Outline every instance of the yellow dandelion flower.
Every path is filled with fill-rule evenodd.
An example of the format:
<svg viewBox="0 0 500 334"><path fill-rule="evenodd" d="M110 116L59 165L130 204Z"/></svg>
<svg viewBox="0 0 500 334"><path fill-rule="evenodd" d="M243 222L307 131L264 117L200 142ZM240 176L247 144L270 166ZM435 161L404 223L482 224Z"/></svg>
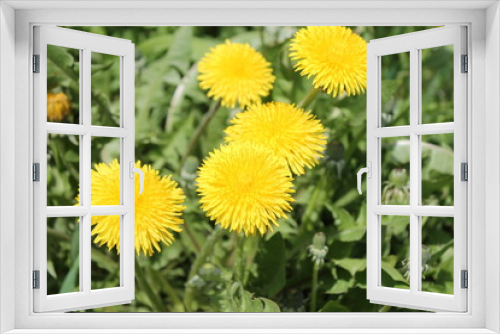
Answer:
<svg viewBox="0 0 500 334"><path fill-rule="evenodd" d="M233 43L227 40L225 44L218 45L205 54L198 64L200 87L204 90L208 90L207 96L217 99L221 99L222 106L231 107L235 107L237 103L242 108L254 103L260 102L261 98L267 96L272 88L272 84L275 79L272 73L271 64L265 60L263 56L249 45L245 44Z"/></svg>
<svg viewBox="0 0 500 334"><path fill-rule="evenodd" d="M353 32L349 28L336 26L314 26L300 29L295 35L291 42L290 51L290 56L293 60L297 60L295 67L302 75L309 77L314 76L313 82L314 88L321 89L335 97L345 93L349 95L356 95L364 92L366 88L367 73L367 62L366 58L367 44L363 38Z"/></svg>
<svg viewBox="0 0 500 334"><path fill-rule="evenodd" d="M152 256L155 250L161 252L160 242L170 245L175 239L171 231L181 232L183 222L180 212L186 208L182 204L185 199L185 195L176 182L172 180L170 176L160 176L159 171L154 169L149 165L142 165L139 160L134 167L142 169L145 175L143 193L139 194L140 185L139 178L135 177L135 249L138 255L141 251L145 254ZM108 164L104 163L95 164L91 174L91 205L120 205L120 163L115 160ZM91 223L93 225L92 236L96 236L94 242L100 245L107 244L108 249L116 248L119 253L120 247L120 216L92 216Z"/></svg>
<svg viewBox="0 0 500 334"><path fill-rule="evenodd" d="M277 219L286 216L285 212L293 210L290 203L294 201L291 195L294 191L291 178L283 160L276 157L273 152L261 146L249 143L224 145L219 149L215 149L203 163L199 170L199 175L197 179L198 188L197 190L201 197L200 201L202 210L206 212L207 216L225 229L239 232L244 231L245 235L254 235L258 232L262 235L273 228L273 225L278 226Z"/></svg>
<svg viewBox="0 0 500 334"><path fill-rule="evenodd" d="M65 116L69 114L71 106L71 104L67 95L61 92L56 94L48 93L47 96L47 117L48 121L54 122L58 122L62 121Z"/></svg>
<svg viewBox="0 0 500 334"><path fill-rule="evenodd" d="M318 163L318 159L322 157L326 141L325 129L319 120L309 112L290 104L279 102L271 102L266 104L251 106L245 111L236 115L231 121L232 125L225 130L227 143L240 142L250 142L264 146L272 150L276 156L285 159L292 172L298 175L305 174L304 167L312 168Z"/></svg>

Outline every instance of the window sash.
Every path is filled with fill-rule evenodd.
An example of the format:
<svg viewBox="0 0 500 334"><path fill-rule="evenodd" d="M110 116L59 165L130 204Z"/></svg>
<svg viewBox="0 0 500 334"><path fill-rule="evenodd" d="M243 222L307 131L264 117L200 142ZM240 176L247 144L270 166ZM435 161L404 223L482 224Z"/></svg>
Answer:
<svg viewBox="0 0 500 334"><path fill-rule="evenodd" d="M135 135L134 80L134 46L130 41L54 27L41 26L35 27L34 44L34 53L40 55L40 73L34 75L34 162L40 163L40 182L34 183L34 263L33 270L40 270L40 289L34 289L34 312L62 312L130 302L134 297L134 179L129 177L129 162L134 162ZM55 45L80 50L80 124L49 123L46 119L47 111L47 45ZM79 267L80 277L79 292L51 295L47 295L47 217L80 217ZM47 207L47 135L50 133L79 136L80 154L80 183L81 205L70 207ZM120 287L95 290L91 289L91 215L121 215ZM120 124L118 128L91 125L91 51L119 56L121 64L120 78L121 82ZM114 206L91 206L91 136L118 137L121 142L120 160L121 204Z"/></svg>
<svg viewBox="0 0 500 334"><path fill-rule="evenodd" d="M467 290L460 287L460 271L467 268L467 224L467 183L460 180L460 163L467 162L466 130L467 86L467 76L461 72L460 54L467 54L465 39L466 27L439 28L370 41L368 46L367 133L367 160L372 165L372 176L367 183L367 295L371 302L380 304L435 311L454 311L465 312L467 308ZM433 124L420 124L421 107L420 54L421 49L431 48L454 44L454 122ZM454 295L448 295L419 291L421 280L421 224L419 219L423 216L454 217ZM454 207L420 206L421 186L421 160L420 135L440 133L454 133ZM410 215L410 290L381 287L381 215ZM401 53L410 51L410 122L409 126L381 127L380 97L381 93L381 56ZM410 136L410 205L381 205L381 137Z"/></svg>

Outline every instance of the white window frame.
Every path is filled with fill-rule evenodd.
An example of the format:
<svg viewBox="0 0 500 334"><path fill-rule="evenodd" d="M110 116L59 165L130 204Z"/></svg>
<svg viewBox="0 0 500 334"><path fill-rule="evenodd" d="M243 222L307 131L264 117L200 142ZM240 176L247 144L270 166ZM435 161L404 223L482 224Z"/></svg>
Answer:
<svg viewBox="0 0 500 334"><path fill-rule="evenodd" d="M500 230L499 226L500 216L500 137L499 133L500 115L500 13L497 1L395 1L302 1L176 2L134 1L124 2L102 1L55 2L47 1L5 1L0 4L0 108L0 294L0 331L15 330L11 333L37 333L46 328L51 333L70 333L80 329L87 329L86 333L122 332L143 333L148 329L164 333L226 333L241 332L292 333L500 333ZM468 246L469 289L468 294L469 307L467 313L422 313L380 314L374 313L302 314L33 314L31 285L32 253L32 183L30 178L32 149L32 101L26 97L32 96L31 61L32 27L37 24L75 25L139 25L366 25L437 25L462 24L469 26L469 97L468 134L469 169L468 212L470 242Z"/></svg>

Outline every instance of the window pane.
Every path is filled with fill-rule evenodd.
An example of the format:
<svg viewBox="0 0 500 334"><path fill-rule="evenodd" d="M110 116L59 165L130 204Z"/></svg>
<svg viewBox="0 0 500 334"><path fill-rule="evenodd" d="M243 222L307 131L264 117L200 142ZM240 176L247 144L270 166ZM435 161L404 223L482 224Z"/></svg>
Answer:
<svg viewBox="0 0 500 334"><path fill-rule="evenodd" d="M381 127L408 125L410 124L410 90L409 79L410 55L409 51L404 53L381 56L381 123Z"/></svg>
<svg viewBox="0 0 500 334"><path fill-rule="evenodd" d="M47 121L52 122L78 124L80 123L79 106L79 56L80 50L51 45L47 45Z"/></svg>
<svg viewBox="0 0 500 334"><path fill-rule="evenodd" d="M47 134L47 206L72 206L78 203L79 179L79 166L80 162L79 153L79 136L72 135Z"/></svg>
<svg viewBox="0 0 500 334"><path fill-rule="evenodd" d="M120 126L120 57L101 53L92 52L91 59L92 64L91 87L92 100L91 111L91 124L102 126Z"/></svg>
<svg viewBox="0 0 500 334"><path fill-rule="evenodd" d="M449 294L453 294L454 284L454 219L450 217L422 217L422 248L421 252L422 264L422 291Z"/></svg>
<svg viewBox="0 0 500 334"><path fill-rule="evenodd" d="M112 215L108 216L91 216L92 227L91 272L91 290L116 287L120 287L120 257L119 252L120 248L121 222L121 215Z"/></svg>
<svg viewBox="0 0 500 334"><path fill-rule="evenodd" d="M382 200L382 205L410 205L410 142L409 137L391 137L389 138L381 138L381 162Z"/></svg>
<svg viewBox="0 0 500 334"><path fill-rule="evenodd" d="M79 291L79 276L80 272L79 263L79 217L60 217L58 218L47 218L47 295L66 293Z"/></svg>
<svg viewBox="0 0 500 334"><path fill-rule="evenodd" d="M92 137L91 142L92 166L91 177L92 181L91 192L91 205L121 205L121 177L120 154L121 138L96 137Z"/></svg>
<svg viewBox="0 0 500 334"><path fill-rule="evenodd" d="M382 259L381 264L381 286L403 289L409 289L410 267L410 216L381 216L381 253Z"/></svg>
<svg viewBox="0 0 500 334"><path fill-rule="evenodd" d="M454 134L447 134L427 135L421 136L422 175L422 205L454 206Z"/></svg>
<svg viewBox="0 0 500 334"><path fill-rule="evenodd" d="M431 123L453 122L454 118L454 99L453 95L454 85L454 58L453 45L439 47L421 50L421 66L422 70L421 77L421 89L422 99L421 103L422 115L422 124Z"/></svg>

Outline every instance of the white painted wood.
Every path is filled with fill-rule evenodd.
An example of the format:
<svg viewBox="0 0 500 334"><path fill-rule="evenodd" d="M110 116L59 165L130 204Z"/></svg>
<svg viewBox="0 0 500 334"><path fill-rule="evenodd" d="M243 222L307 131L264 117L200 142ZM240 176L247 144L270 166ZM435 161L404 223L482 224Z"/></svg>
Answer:
<svg viewBox="0 0 500 334"><path fill-rule="evenodd" d="M126 177L128 161L134 161L134 45L129 41L60 28L37 26L35 30L34 51L40 54L40 73L34 76L34 89L35 95L34 106L35 122L34 161L40 162L40 181L34 187L34 201L35 205L34 218L35 228L34 233L35 245L34 270L40 270L40 289L34 289L34 312L62 312L130 302L134 296L134 180ZM65 124L47 123L46 81L47 45L55 45L80 49L80 114L81 124ZM79 292L54 295L47 295L47 228L46 217L79 217L80 241L79 245L80 277ZM47 133L71 134L80 136L80 205L69 207L47 207L46 152ZM91 52L102 52L121 56L121 124L118 128L95 126L91 126ZM96 290L91 289L91 215L118 215L122 216L121 231L120 274L120 286L116 288ZM121 205L113 206L91 206L91 140L92 136L100 136L121 138Z"/></svg>
<svg viewBox="0 0 500 334"><path fill-rule="evenodd" d="M493 334L496 333L485 329L470 328L464 329L434 329L430 330L422 329L339 329L316 329L312 330L298 329L272 329L267 328L259 329L242 329L238 330L232 329L193 329L183 328L181 329L123 329L107 330L99 329L80 331L82 330L41 330L23 329L10 331L5 334L232 334L236 333L247 334L302 334L306 333L313 334Z"/></svg>
<svg viewBox="0 0 500 334"><path fill-rule="evenodd" d="M380 215L398 215L409 216L413 213L419 216L446 217L454 217L455 212L454 207L438 206L420 206L398 205L374 205L373 208L373 213Z"/></svg>
<svg viewBox="0 0 500 334"><path fill-rule="evenodd" d="M87 214L82 217L80 226L80 242L79 246L80 254L80 290L84 296L88 296L91 290L91 217L87 210ZM91 75L90 71L91 65L91 50L88 48L79 47L81 57L80 62L81 66L80 71L80 97L82 104L80 108L82 126L89 127L91 123ZM82 200L80 204L88 209L91 205L91 136L88 132L80 136L80 159L81 164L80 175L80 196ZM56 300L57 304L52 307L58 307L57 310L64 311L74 310L75 307L84 306L78 303L78 297L68 299L68 304L64 305L64 308L60 308L62 301ZM83 297L83 304L90 304L90 302ZM63 37L59 39L68 39ZM46 301L49 302L54 299Z"/></svg>
<svg viewBox="0 0 500 334"><path fill-rule="evenodd" d="M479 170L484 171L483 175L487 175L487 181L479 185L487 194L485 201L485 211L486 231L478 231L478 226L473 222L474 230L468 233L475 234L484 232L486 236L485 244L488 250L484 260L488 262L483 275L487 278L485 288L487 292L485 298L486 305L485 316L486 328L500 333L500 285L496 277L500 277L500 243L496 240L500 233L500 179L499 167L500 163L500 112L500 63L500 3L497 2L486 11L485 25L490 33L485 37L486 51L485 56L486 66L473 68L474 74L478 76L477 72L485 71L492 76L486 77L486 92L491 97L483 99L486 104L485 108L486 118L485 130L487 139L484 143L484 152L481 159L473 155L469 165L469 171ZM478 179L474 178L473 188L478 183ZM472 283L479 276L475 274ZM474 120L476 125L481 120ZM476 198L473 193L472 199Z"/></svg>
<svg viewBox="0 0 500 334"><path fill-rule="evenodd" d="M88 133L92 136L107 137L115 137L120 138L125 137L131 133L126 128L118 127L92 126L87 126L75 124L59 123L47 122L47 133L61 134L70 135L84 135Z"/></svg>
<svg viewBox="0 0 500 334"><path fill-rule="evenodd" d="M485 282L489 280L490 286L498 285L498 276L495 270L484 276L485 260L486 249L492 250L493 241L498 245L500 241L496 234L488 234L491 242L484 244L485 225L495 223L484 217L485 194L484 189L485 143L491 148L498 147L498 142L485 141L485 102L498 97L498 73L485 68L485 38L491 46L498 42L491 29L485 30L485 13L475 1L468 2L474 10L458 10L454 7L466 3L450 1L445 10L414 9L400 11L399 6L420 6L423 2L392 2L391 10L383 10L379 1L370 2L371 8L351 9L330 9L308 2L305 9L295 10L287 3L264 10L259 5L250 10L228 9L229 3L215 7L214 1L206 1L204 9L191 3L167 10L128 10L117 8L112 11L85 9L41 11L35 10L18 11L16 17L16 120L15 124L16 132L16 247L14 257L11 252L0 254L3 262L16 259L16 328L19 333L82 333L163 333L247 333L251 332L334 333L488 333L485 327ZM473 180L469 214L474 225L469 262L471 267L469 295L471 307L467 313L411 313L389 314L385 313L281 314L33 314L30 282L31 256L32 215L31 205L32 183L29 178L30 173L32 145L30 140L32 104L27 95L31 96L31 76L29 69L31 50L31 24L38 23L82 26L87 25L245 25L384 25L434 25L453 24L470 22L472 42L468 49L472 51L469 67L473 74L469 78L472 98L468 101L472 111L469 116L469 133L471 137L469 144L473 157L471 163L477 167L469 169ZM498 66L498 54L488 52L489 65ZM487 293L487 305L498 305L498 298ZM491 17L487 25L498 24L498 17ZM340 2L346 8L354 5L355 1ZM431 8L437 1L427 3L419 8ZM492 184L489 188L489 194L500 189ZM53 9L68 4L54 2ZM88 8L101 4L94 1ZM37 1L39 7L47 1ZM10 96L2 95L2 102ZM498 110L491 107L491 115ZM485 77L490 81L486 88ZM493 129L497 124L488 124ZM4 225L10 222L0 221Z"/></svg>
<svg viewBox="0 0 500 334"><path fill-rule="evenodd" d="M441 134L446 133L453 133L455 127L453 122L448 123L422 124L420 124L405 126L383 127L377 128L373 130L373 135L380 138L391 137L406 136L410 136L411 133L419 135Z"/></svg>
<svg viewBox="0 0 500 334"><path fill-rule="evenodd" d="M15 302L15 285L16 279L12 254L15 250L14 238L15 230L15 193L16 185L14 177L16 173L14 140L15 136L14 126L15 114L15 87L13 83L15 76L15 10L6 4L0 1L0 131L0 274L0 333L15 328L15 315L13 306Z"/></svg>
<svg viewBox="0 0 500 334"><path fill-rule="evenodd" d="M58 206L51 206L46 208L46 213L47 217L72 217L83 216L87 214L104 216L102 215L122 215L128 213L130 209L124 206L119 205L113 206L109 206L74 206L70 207Z"/></svg>
<svg viewBox="0 0 500 334"><path fill-rule="evenodd" d="M466 33L465 27L456 26L435 29L380 39L371 41L368 46L368 75L367 126L368 140L367 155L369 161L377 161L373 166L373 177L367 181L368 187L367 204L368 280L367 284L368 296L371 302L433 311L437 310L465 312L467 308L467 289L461 289L460 280L460 270L467 270L467 182L460 182L460 164L467 161L467 134L466 130L467 90L467 75L461 72L461 54L467 54ZM450 123L421 125L421 68L420 49L454 44L454 122ZM421 219L425 216L454 217L454 296L421 292ZM454 207L421 206L421 134L454 133L454 185ZM402 52L410 52L410 126L380 128L380 86L381 75L380 60L381 56ZM382 236L380 216L385 214L394 215L410 215L410 290L405 290L382 287L380 281L381 262L380 253ZM381 205L381 187L380 172L381 154L380 137L405 135L410 137L410 205L401 207Z"/></svg>
<svg viewBox="0 0 500 334"><path fill-rule="evenodd" d="M114 10L126 8L136 10L137 8L158 10L159 9L210 9L214 8L255 9L271 9L283 7L285 2L286 8L301 9L319 8L330 9L355 9L362 10L367 8L388 9L394 9L395 5L392 1L378 1L375 8L373 1L337 1L313 0L306 2L299 0L274 0L270 1L266 0L240 1L226 1L222 0L216 1L191 0L187 1L172 0L164 1L138 0L133 1L103 0L97 2L93 1L75 0L60 4L59 1L45 1L29 0L25 1L13 0L7 0L6 3L17 9L59 9L63 8L74 9L112 9ZM429 1L403 1L397 4L397 8L402 9L450 9L450 0L441 0ZM495 2L491 0L487 1L478 1L470 0L458 2L453 8L460 9L469 9L486 8Z"/></svg>
<svg viewBox="0 0 500 334"><path fill-rule="evenodd" d="M410 289L412 296L418 293L420 286L421 277L420 272L421 263L420 258L420 217L413 212L410 215ZM420 96L420 53L418 49L412 48L410 51L410 126L413 128L419 124ZM420 143L419 136L412 131L410 134L410 207L414 208L420 204L420 185L421 181L420 172L421 167L420 152ZM411 308L411 300L408 300L408 304Z"/></svg>
<svg viewBox="0 0 500 334"><path fill-rule="evenodd" d="M121 125L129 134L122 139L121 152L121 180L126 180L126 182L122 182L122 205L126 208L128 212L122 216L121 235L120 270L121 268L121 285L124 290L123 297L130 300L134 299L135 287L135 216L135 183L134 178L129 178L129 164L135 161L135 56L133 44L129 44L128 52L121 57L121 85L120 89L121 109Z"/></svg>
<svg viewBox="0 0 500 334"><path fill-rule="evenodd" d="M455 124L452 122L449 123L444 123L426 124L422 124L412 127L412 131L414 134L421 135L439 134L448 133L453 133L454 131Z"/></svg>

